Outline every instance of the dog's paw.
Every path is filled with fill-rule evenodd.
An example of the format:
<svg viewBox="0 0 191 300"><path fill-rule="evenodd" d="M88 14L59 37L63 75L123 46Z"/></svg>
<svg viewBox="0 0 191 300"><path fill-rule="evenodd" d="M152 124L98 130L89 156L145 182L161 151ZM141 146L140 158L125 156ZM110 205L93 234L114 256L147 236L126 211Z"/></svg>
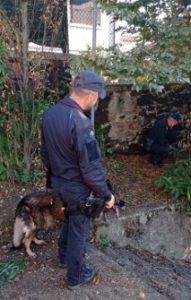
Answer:
<svg viewBox="0 0 191 300"><path fill-rule="evenodd" d="M31 251L32 252L28 253L29 257L33 259L37 258L37 257L36 253L35 253Z"/></svg>
<svg viewBox="0 0 191 300"><path fill-rule="evenodd" d="M47 243L43 240L40 240L36 238L34 238L33 241L36 245L40 245L45 244Z"/></svg>
<svg viewBox="0 0 191 300"><path fill-rule="evenodd" d="M47 242L43 240L41 240L40 245L45 244L43 245L47 245Z"/></svg>

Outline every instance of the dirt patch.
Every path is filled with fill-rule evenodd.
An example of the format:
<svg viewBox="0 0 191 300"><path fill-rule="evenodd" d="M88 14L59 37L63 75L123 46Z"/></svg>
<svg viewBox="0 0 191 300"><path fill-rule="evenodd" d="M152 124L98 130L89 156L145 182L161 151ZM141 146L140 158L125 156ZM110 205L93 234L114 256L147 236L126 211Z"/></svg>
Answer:
<svg viewBox="0 0 191 300"><path fill-rule="evenodd" d="M136 207L140 205L147 205L157 203L170 203L170 197L162 190L157 187L155 183L156 177L164 173L164 166L160 168L156 167L149 163L148 155L141 156L139 155L130 155L132 156L124 155L116 155L106 159L105 158L104 165L106 172L106 176L112 184L113 190L117 200L122 200L126 202L127 207Z"/></svg>

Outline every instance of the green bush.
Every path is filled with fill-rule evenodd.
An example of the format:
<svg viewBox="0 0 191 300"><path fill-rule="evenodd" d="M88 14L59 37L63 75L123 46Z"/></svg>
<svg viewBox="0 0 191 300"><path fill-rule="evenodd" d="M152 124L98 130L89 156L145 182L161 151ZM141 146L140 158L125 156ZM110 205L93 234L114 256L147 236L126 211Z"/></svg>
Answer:
<svg viewBox="0 0 191 300"><path fill-rule="evenodd" d="M0 180L15 180L24 183L34 182L40 179L43 175L43 171L41 160L38 151L40 143L40 125L42 114L47 107L61 98L68 90L70 77L68 72L62 81L61 73L59 78L54 78L53 82L47 79L50 72L48 68L48 62L45 63L42 55L33 53L28 56L29 73L28 76L28 84L26 90L24 87L24 79L20 62L22 60L22 56L14 61L14 69L10 62L10 58L8 52L0 38Z"/></svg>
<svg viewBox="0 0 191 300"><path fill-rule="evenodd" d="M191 207L191 159L182 159L173 164L169 164L166 169L166 171L164 175L158 177L156 181L157 186L161 187L162 188L168 193L172 196L175 202L181 204Z"/></svg>
<svg viewBox="0 0 191 300"><path fill-rule="evenodd" d="M98 142L102 155L102 156L106 156L107 155L112 154L112 150L110 146L109 148L106 143L106 129L100 126L98 126L95 128L95 132L96 138Z"/></svg>
<svg viewBox="0 0 191 300"><path fill-rule="evenodd" d="M109 247L112 247L113 242L112 241L108 236L107 234L101 234L100 237L100 248L103 250Z"/></svg>
<svg viewBox="0 0 191 300"><path fill-rule="evenodd" d="M44 100L34 100L27 98L22 102L18 94L11 97L9 96L0 99L0 180L16 180L25 183L36 181L40 176L40 168L38 168L41 160L37 161L40 138L40 122L42 114L48 103Z"/></svg>
<svg viewBox="0 0 191 300"><path fill-rule="evenodd" d="M3 55L7 53L7 50L3 45L2 41L0 39L0 88L3 82L4 83L6 72L6 68L4 63L2 59L3 56L5 56Z"/></svg>

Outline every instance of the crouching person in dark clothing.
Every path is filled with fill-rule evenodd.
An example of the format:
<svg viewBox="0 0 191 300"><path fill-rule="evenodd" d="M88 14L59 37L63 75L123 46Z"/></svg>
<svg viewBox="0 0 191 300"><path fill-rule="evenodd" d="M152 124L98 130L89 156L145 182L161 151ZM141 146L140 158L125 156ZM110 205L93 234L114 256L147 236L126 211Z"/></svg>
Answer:
<svg viewBox="0 0 191 300"><path fill-rule="evenodd" d="M97 194L103 201L103 207L109 208L113 208L115 203L115 199L109 189L105 179L100 152L95 136L91 120L87 117L86 112L94 106L99 98L105 98L104 82L103 79L94 73L89 71L83 71L75 77L70 95L48 109L44 114L42 124L42 137L41 156L44 163L51 175L51 188L60 190L65 200L68 203L59 240L59 252L60 266L67 269L67 281L69 290L73 290L86 283L91 281L95 275L95 271L87 266L85 256L90 225L90 220L91 216L81 209L89 198L92 193Z"/></svg>
<svg viewBox="0 0 191 300"><path fill-rule="evenodd" d="M178 113L172 113L168 118L164 118L159 120L155 122L154 126L149 130L145 140L144 147L147 152L151 154L150 159L150 160L152 164L157 166L161 166L162 161L168 156L173 147L173 146L177 146L177 144L180 138L176 133L175 128L180 122L181 120L181 115Z"/></svg>

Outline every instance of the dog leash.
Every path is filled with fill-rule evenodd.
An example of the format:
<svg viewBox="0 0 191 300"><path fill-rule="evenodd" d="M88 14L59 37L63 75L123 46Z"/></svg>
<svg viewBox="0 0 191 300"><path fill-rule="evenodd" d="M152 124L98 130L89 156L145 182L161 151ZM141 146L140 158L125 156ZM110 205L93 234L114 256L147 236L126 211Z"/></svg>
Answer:
<svg viewBox="0 0 191 300"><path fill-rule="evenodd" d="M119 218L120 214L119 212L119 208L117 204L116 204L111 208L113 209L115 213L117 218Z"/></svg>

